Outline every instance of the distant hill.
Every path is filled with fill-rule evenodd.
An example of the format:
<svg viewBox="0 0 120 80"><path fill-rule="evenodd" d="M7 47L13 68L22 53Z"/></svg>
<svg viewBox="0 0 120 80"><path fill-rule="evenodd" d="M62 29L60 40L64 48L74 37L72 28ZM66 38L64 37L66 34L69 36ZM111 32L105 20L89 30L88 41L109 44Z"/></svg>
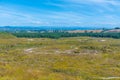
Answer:
<svg viewBox="0 0 120 80"><path fill-rule="evenodd" d="M0 33L0 39L5 39L16 38L15 36L9 33L1 32Z"/></svg>
<svg viewBox="0 0 120 80"><path fill-rule="evenodd" d="M95 33L99 33L103 31L101 30L72 30L67 32L72 33L83 33L88 32L89 33L90 32Z"/></svg>
<svg viewBox="0 0 120 80"><path fill-rule="evenodd" d="M72 26L37 26L39 27L33 26L0 26L0 31L14 32L25 31L51 31L56 30L63 31L76 30L100 30L100 28L88 27Z"/></svg>
<svg viewBox="0 0 120 80"><path fill-rule="evenodd" d="M120 29L110 29L112 30L108 30L104 32L116 33L117 31L117 33L120 32Z"/></svg>
<svg viewBox="0 0 120 80"><path fill-rule="evenodd" d="M71 30L67 32L72 33L83 33L87 32L90 33L88 32L97 33L102 33L100 32L105 33L120 33L120 29L110 29L104 30L100 29L102 30Z"/></svg>

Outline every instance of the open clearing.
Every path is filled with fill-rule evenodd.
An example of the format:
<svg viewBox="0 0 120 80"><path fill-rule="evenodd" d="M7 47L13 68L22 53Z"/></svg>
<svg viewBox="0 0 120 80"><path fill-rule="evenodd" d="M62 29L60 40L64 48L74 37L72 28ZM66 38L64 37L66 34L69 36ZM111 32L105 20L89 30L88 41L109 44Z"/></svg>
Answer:
<svg viewBox="0 0 120 80"><path fill-rule="evenodd" d="M118 39L99 38L81 37L75 37L73 38L65 38L57 39L39 38L30 39L24 38L0 39L0 80L120 80L120 40Z"/></svg>

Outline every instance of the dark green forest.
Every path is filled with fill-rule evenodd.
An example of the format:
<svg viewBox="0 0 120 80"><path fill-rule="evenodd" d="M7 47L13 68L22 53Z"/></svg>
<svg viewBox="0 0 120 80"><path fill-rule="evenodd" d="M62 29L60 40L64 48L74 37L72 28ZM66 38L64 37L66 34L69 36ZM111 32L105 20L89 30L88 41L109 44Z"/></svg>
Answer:
<svg viewBox="0 0 120 80"><path fill-rule="evenodd" d="M62 32L56 32L58 31L52 32L46 32L48 31L44 32L40 33L42 32L0 32L0 36L3 38L7 38L7 35L9 37L13 36L11 37L24 38L48 38L57 39L65 37L96 37L100 38L98 37L103 38L111 38L120 39L120 32L105 32L95 33L91 32L77 33Z"/></svg>
<svg viewBox="0 0 120 80"><path fill-rule="evenodd" d="M108 38L113 38L120 39L120 33L116 33L118 32L114 33L94 33L90 32L80 33L75 33L61 32L50 32L38 33L40 32L32 33L23 32L19 32L17 33L10 33L13 35L19 38L51 38L56 39L64 37L95 37Z"/></svg>

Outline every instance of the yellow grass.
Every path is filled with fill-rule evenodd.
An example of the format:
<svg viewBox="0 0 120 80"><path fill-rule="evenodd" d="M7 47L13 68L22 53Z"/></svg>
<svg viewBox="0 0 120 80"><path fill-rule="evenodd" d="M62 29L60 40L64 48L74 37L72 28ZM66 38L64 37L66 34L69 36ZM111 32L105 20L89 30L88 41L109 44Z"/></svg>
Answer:
<svg viewBox="0 0 120 80"><path fill-rule="evenodd" d="M37 39L18 38L12 39L0 39L0 80L102 80L106 79L115 80L120 80L120 40L118 39L97 38L82 37L78 37L74 38L70 38L52 39L43 39L45 38Z"/></svg>

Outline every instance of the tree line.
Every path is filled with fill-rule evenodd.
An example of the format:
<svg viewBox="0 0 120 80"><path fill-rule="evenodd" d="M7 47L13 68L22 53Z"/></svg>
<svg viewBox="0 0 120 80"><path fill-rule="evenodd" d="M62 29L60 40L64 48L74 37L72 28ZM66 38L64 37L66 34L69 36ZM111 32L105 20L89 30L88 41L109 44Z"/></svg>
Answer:
<svg viewBox="0 0 120 80"><path fill-rule="evenodd" d="M56 39L64 37L96 37L109 38L113 38L120 39L120 33L116 33L118 32L114 33L94 33L90 32L80 33L75 33L61 32L50 32L38 33L40 32L32 33L23 32L19 32L17 33L12 33L13 35L19 38L51 38Z"/></svg>

